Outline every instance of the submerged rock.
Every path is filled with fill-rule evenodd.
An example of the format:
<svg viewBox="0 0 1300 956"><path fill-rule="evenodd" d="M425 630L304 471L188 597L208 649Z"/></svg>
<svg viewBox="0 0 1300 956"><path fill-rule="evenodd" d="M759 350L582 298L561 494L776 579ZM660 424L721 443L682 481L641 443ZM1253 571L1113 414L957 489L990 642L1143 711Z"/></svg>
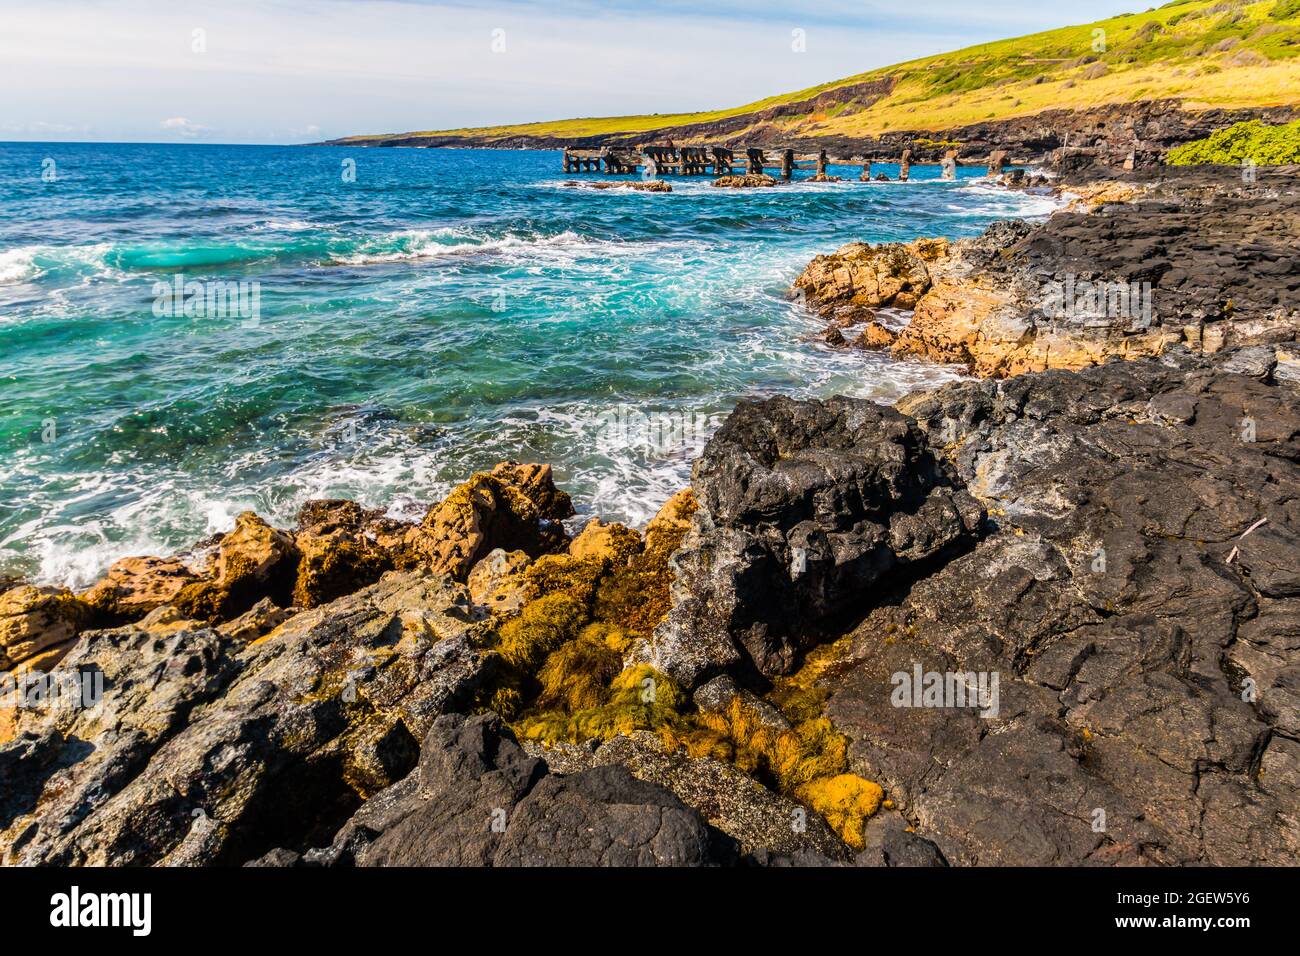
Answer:
<svg viewBox="0 0 1300 956"><path fill-rule="evenodd" d="M712 186L726 188L740 188L773 187L778 185L778 180L766 174L758 173L749 173L751 174L723 176L719 177L713 181Z"/></svg>
<svg viewBox="0 0 1300 956"><path fill-rule="evenodd" d="M645 192L660 193L669 193L673 191L670 183L658 179L645 181L607 182L600 182L584 183L573 181L565 184L570 186L588 188L599 190L622 189Z"/></svg>

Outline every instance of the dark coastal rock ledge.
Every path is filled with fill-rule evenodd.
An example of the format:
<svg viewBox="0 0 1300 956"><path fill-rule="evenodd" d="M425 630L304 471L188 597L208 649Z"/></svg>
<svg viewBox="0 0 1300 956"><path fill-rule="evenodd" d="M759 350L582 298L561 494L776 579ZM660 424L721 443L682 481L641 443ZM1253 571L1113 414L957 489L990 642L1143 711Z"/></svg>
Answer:
<svg viewBox="0 0 1300 956"><path fill-rule="evenodd" d="M793 293L828 321L826 342L966 365L975 375L1000 377L1051 368L1081 369L1118 356L1129 359L1159 355L1175 344L1205 354L1243 345L1284 343L1300 336L1300 261L1300 167L1259 168L1254 181L1245 182L1240 168L1202 167L1163 170L1160 176L1083 173L1064 179L1061 187L1073 204L1040 223L996 222L978 239L880 244L853 243L814 259L796 280ZM880 322L879 309L910 310L911 320L902 328Z"/></svg>

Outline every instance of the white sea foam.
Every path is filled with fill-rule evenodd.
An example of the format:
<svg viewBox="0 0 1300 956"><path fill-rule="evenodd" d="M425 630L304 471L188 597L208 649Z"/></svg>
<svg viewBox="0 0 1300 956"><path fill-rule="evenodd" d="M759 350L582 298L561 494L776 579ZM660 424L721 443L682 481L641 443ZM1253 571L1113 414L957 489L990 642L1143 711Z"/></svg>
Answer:
<svg viewBox="0 0 1300 956"><path fill-rule="evenodd" d="M15 283L37 277L39 273L34 261L34 247L20 247L0 253L0 284Z"/></svg>
<svg viewBox="0 0 1300 956"><path fill-rule="evenodd" d="M339 265L363 265L460 256L507 256L514 261L564 262L579 258L608 258L647 254L655 251L660 244L597 239L566 231L548 236L511 235L492 236L461 228L445 227L425 230L404 230L361 242L353 249L331 253L330 260Z"/></svg>

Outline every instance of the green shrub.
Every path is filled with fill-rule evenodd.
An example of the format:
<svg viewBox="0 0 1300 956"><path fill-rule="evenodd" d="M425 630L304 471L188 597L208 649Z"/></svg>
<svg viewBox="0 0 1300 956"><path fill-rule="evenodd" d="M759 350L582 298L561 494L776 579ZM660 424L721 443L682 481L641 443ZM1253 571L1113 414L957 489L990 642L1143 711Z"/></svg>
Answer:
<svg viewBox="0 0 1300 956"><path fill-rule="evenodd" d="M1300 0L1279 0L1271 9L1269 13L1269 18L1277 20L1291 19L1300 16Z"/></svg>
<svg viewBox="0 0 1300 956"><path fill-rule="evenodd" d="M1166 161L1171 165L1238 164L1251 159L1258 165L1276 165L1300 163L1300 121L1272 127L1258 120L1252 120L1219 130L1204 139L1190 142L1170 150Z"/></svg>

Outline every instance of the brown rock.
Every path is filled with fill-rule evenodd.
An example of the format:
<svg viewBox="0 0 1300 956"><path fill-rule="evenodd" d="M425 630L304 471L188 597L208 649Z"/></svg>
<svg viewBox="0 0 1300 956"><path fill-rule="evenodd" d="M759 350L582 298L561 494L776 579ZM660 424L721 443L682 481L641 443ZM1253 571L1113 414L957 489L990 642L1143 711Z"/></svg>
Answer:
<svg viewBox="0 0 1300 956"><path fill-rule="evenodd" d="M650 180L648 181L602 182L588 183L573 183L573 185L600 190L615 189L624 189L643 192L664 193L672 192L672 185L662 180Z"/></svg>
<svg viewBox="0 0 1300 956"><path fill-rule="evenodd" d="M82 600L92 609L94 625L100 627L113 627L139 619L156 608L172 601L186 585L196 580L196 576L184 562L175 558L141 557L128 557L115 562L94 586L82 594Z"/></svg>
<svg viewBox="0 0 1300 956"><path fill-rule="evenodd" d="M552 469L550 464L502 462L492 468L491 475L503 482L516 487L531 500L544 520L562 520L573 516L575 512L569 495L555 487Z"/></svg>
<svg viewBox="0 0 1300 956"><path fill-rule="evenodd" d="M802 294L808 306L820 314L845 319L861 317L879 307L912 307L931 285L931 267L947 255L947 245L929 239L908 244L891 243L874 246L864 243L851 243L840 248L835 253L816 257L796 280L793 286L797 294Z"/></svg>
<svg viewBox="0 0 1300 956"><path fill-rule="evenodd" d="M855 348L875 351L889 349L898 335L877 322L872 322L866 326L864 330L852 343Z"/></svg>
<svg viewBox="0 0 1300 956"><path fill-rule="evenodd" d="M361 529L369 517L380 514L362 508L357 502L346 499L312 499L305 502L299 511L296 519L299 530L321 535L337 530L357 531Z"/></svg>
<svg viewBox="0 0 1300 956"><path fill-rule="evenodd" d="M655 552L666 551L670 553L678 548L691 526L691 520L698 508L693 488L688 486L671 497L647 525L644 534L646 551Z"/></svg>
<svg viewBox="0 0 1300 956"><path fill-rule="evenodd" d="M0 670L8 670L48 649L69 643L85 625L89 617L89 609L67 588L40 587L21 585L0 595Z"/></svg>
<svg viewBox="0 0 1300 956"><path fill-rule="evenodd" d="M774 178L766 174L751 173L742 175L722 176L713 181L714 187L731 188L741 188L772 187L776 186L778 181Z"/></svg>
<svg viewBox="0 0 1300 956"><path fill-rule="evenodd" d="M221 625L217 628L219 634L241 642L250 643L270 633L281 624L293 616L293 612L275 604L268 598L264 598L247 611L231 621ZM170 622L174 627L179 622L171 622L156 621L150 630L155 633L166 633ZM180 630L184 625L176 626L176 630ZM187 622L191 625L195 622Z"/></svg>
<svg viewBox="0 0 1300 956"><path fill-rule="evenodd" d="M272 527L252 512L243 512L236 520L235 528L220 541L215 578L194 582L183 589L173 603L181 613L196 620L215 621L228 620L241 614L263 597L269 597L282 607L290 604L300 554L291 534Z"/></svg>
<svg viewBox="0 0 1300 956"><path fill-rule="evenodd" d="M410 529L403 540L408 559L463 581L474 564L493 549L521 550L533 557L565 548L568 539L558 522L574 513L569 496L554 487L550 465L501 463L489 473L479 473L453 491L442 503L431 508L419 526Z"/></svg>
<svg viewBox="0 0 1300 956"><path fill-rule="evenodd" d="M528 598L527 583L523 573L533 560L523 551L507 552L499 548L490 552L475 564L469 573L467 583L471 599L475 604L487 608L495 614L513 614L519 611Z"/></svg>
<svg viewBox="0 0 1300 956"><path fill-rule="evenodd" d="M606 523L595 517L570 544L569 552L574 558L608 560L612 566L625 566L633 556L642 550L642 542L639 533L619 523Z"/></svg>
<svg viewBox="0 0 1300 956"><path fill-rule="evenodd" d="M325 534L299 533L294 540L301 557L291 603L296 607L309 608L318 606L372 584L394 566L389 554L363 535L340 529Z"/></svg>

